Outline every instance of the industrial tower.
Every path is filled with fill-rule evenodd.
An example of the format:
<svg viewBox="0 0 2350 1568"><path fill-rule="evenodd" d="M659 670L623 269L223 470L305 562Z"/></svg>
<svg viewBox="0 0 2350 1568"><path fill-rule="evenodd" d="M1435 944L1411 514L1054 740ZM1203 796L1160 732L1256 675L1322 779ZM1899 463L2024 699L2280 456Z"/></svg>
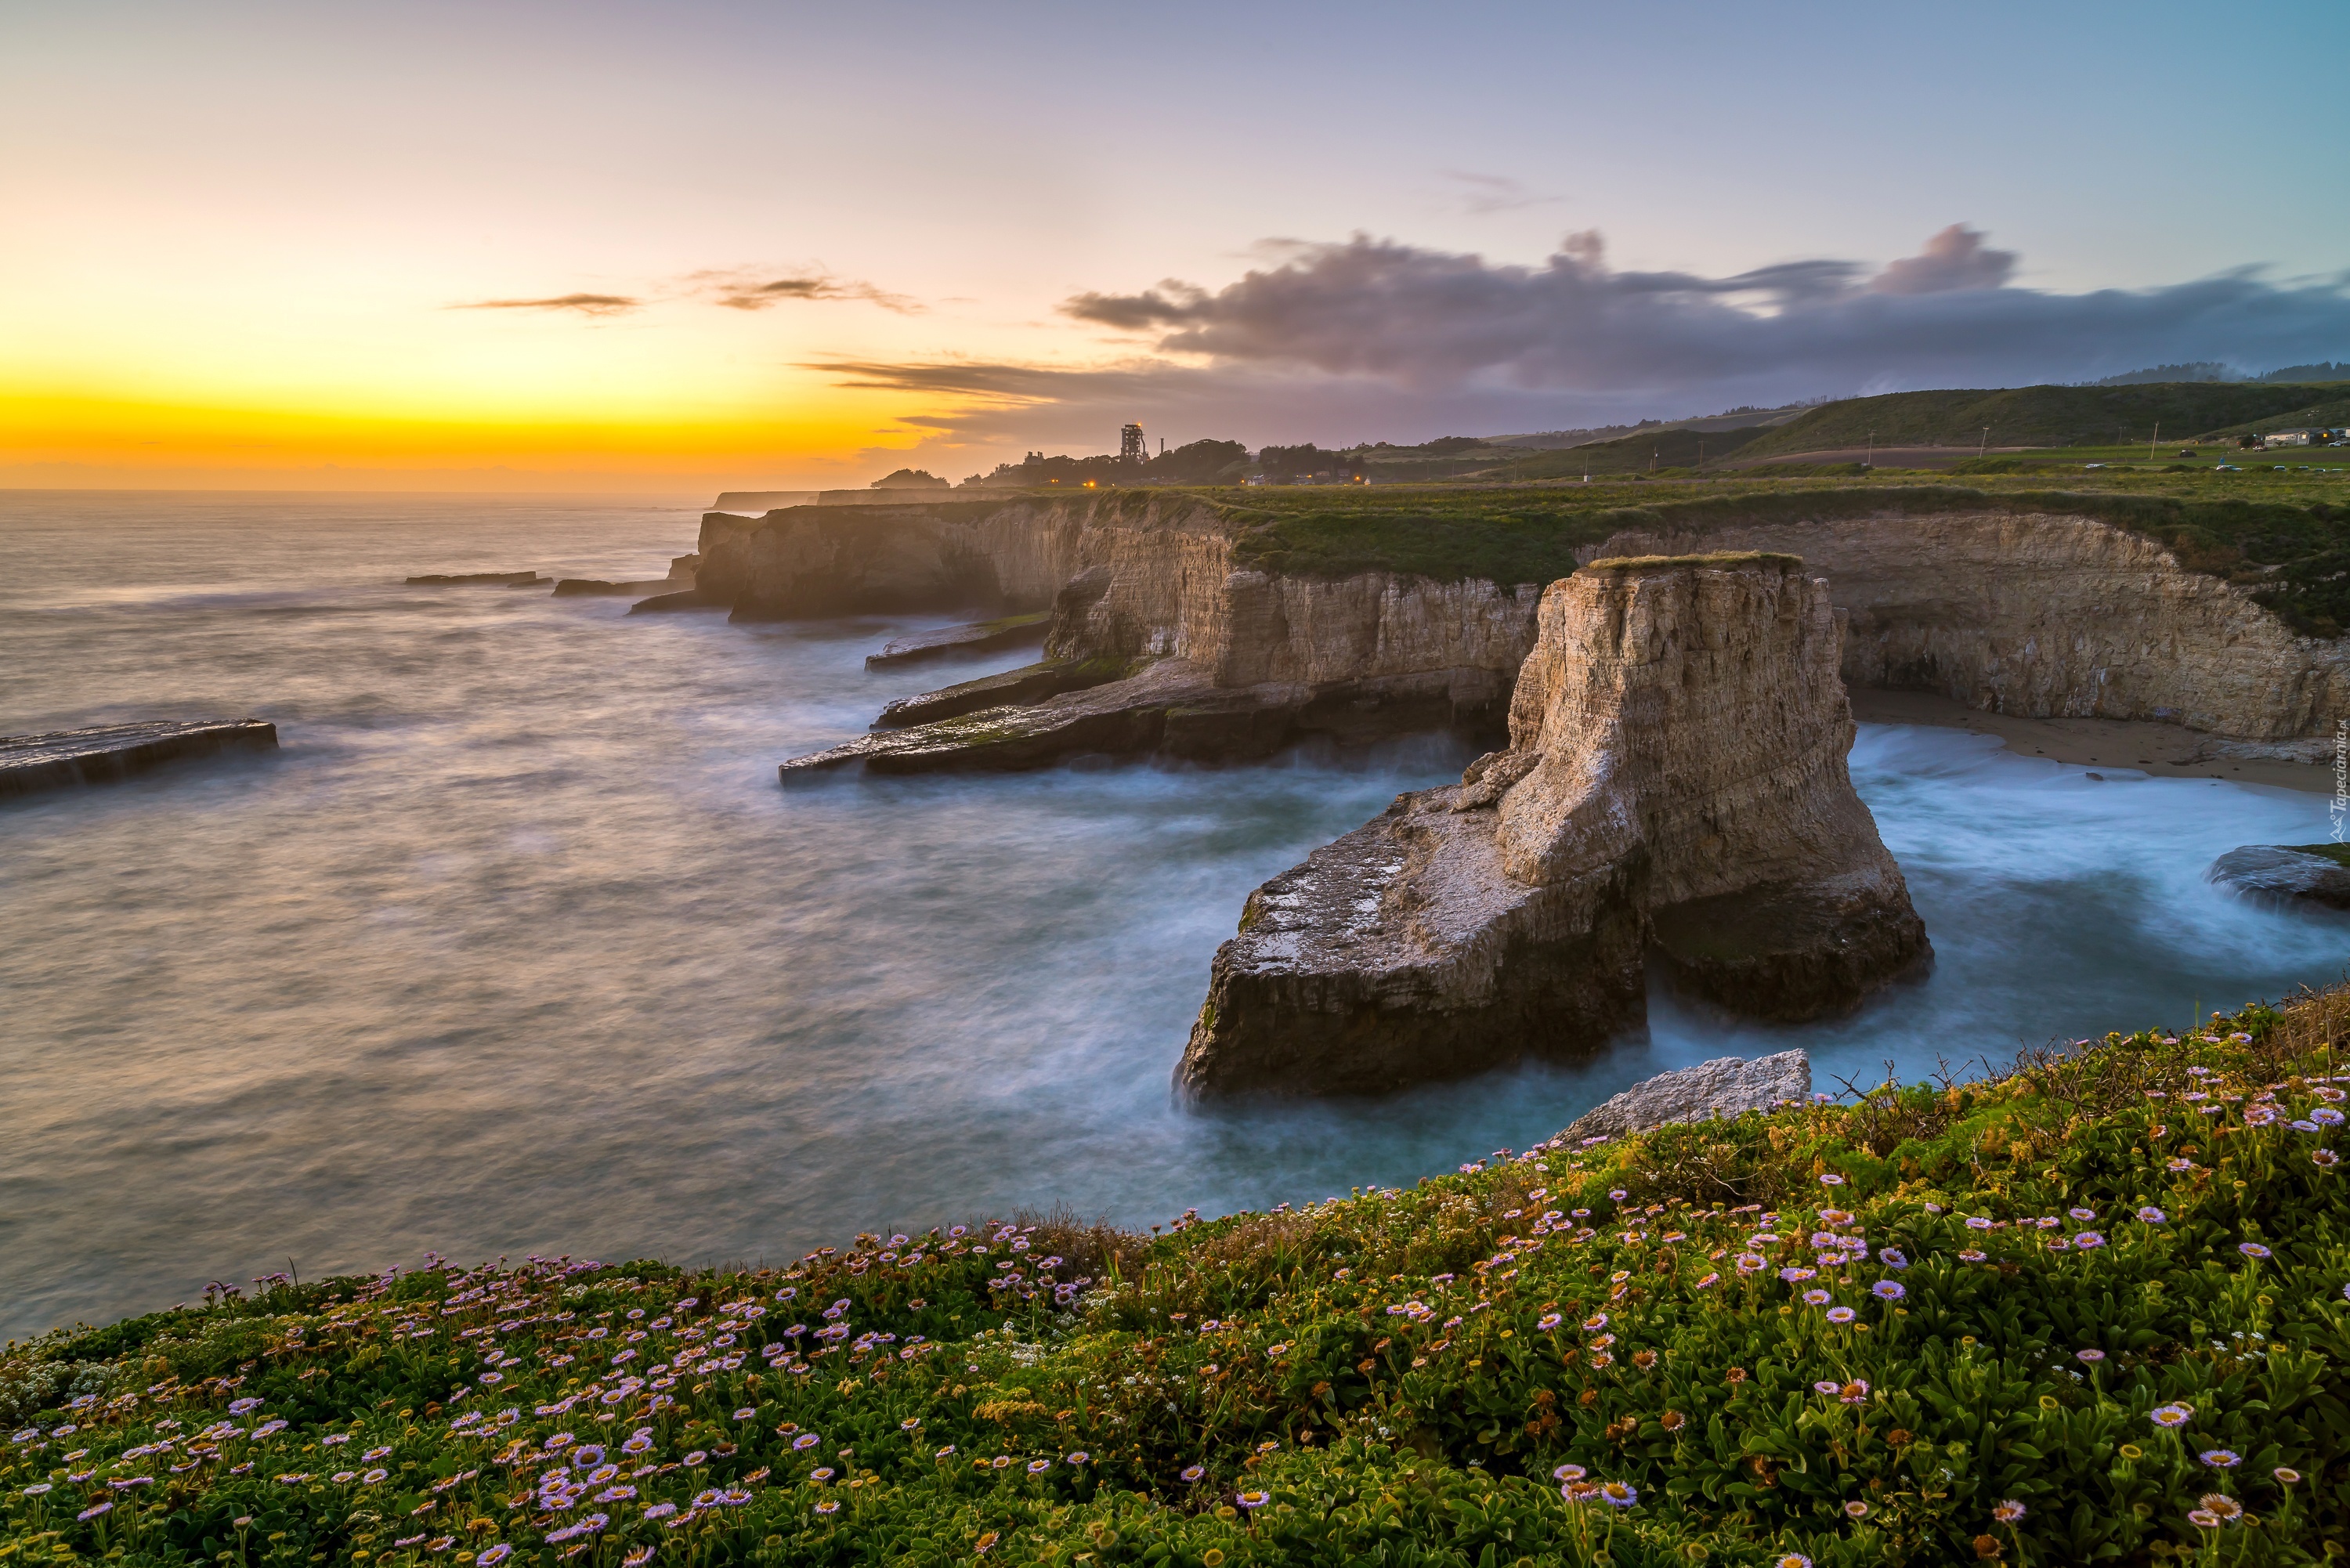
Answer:
<svg viewBox="0 0 2350 1568"><path fill-rule="evenodd" d="M1131 467L1139 467L1148 463L1149 457L1143 428L1139 423L1128 423L1121 428L1120 464Z"/></svg>

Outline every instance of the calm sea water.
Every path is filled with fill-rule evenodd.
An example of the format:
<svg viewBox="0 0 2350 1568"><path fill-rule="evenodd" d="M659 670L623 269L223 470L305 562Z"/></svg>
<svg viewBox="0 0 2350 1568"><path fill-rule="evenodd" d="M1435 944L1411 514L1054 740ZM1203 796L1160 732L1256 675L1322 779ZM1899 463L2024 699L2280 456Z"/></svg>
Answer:
<svg viewBox="0 0 2350 1568"><path fill-rule="evenodd" d="M1133 1224L1409 1180L1503 1147L1525 1147L1639 1076L1719 1054L1810 1046L1820 1084L1959 1062L2338 979L2345 929L2242 908L2199 881L2222 848L2323 836L2324 799L2229 784L2085 776L1947 730L1864 730L1853 765L1934 937L1939 967L1850 1019L1795 1031L1730 1024L1656 997L1652 1029L1583 1068L1520 1070L1378 1103L1206 1116L1172 1109L1167 1084L1219 943L1250 888L1410 789L1456 774L1462 752L1437 740L1218 771L1138 764L995 778L840 782L785 793L775 763L858 732L887 699L993 666L868 673L861 659L915 618L741 628L712 615L627 618L625 603L493 588L404 588L409 573L519 568L608 577L657 576L696 532L691 510L502 500L0 493L0 733L157 716L265 716L280 725L282 752L0 807L0 1332L151 1309L290 1262L307 1277L446 1253L772 1260L856 1233L1058 1204Z"/></svg>

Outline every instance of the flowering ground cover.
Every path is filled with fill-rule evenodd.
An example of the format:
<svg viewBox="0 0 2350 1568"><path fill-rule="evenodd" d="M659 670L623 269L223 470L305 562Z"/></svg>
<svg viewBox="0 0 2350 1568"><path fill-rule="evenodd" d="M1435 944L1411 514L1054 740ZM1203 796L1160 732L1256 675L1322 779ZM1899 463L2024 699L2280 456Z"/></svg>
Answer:
<svg viewBox="0 0 2350 1568"><path fill-rule="evenodd" d="M2183 1036L2147 1032L2030 1054L2002 1078L1902 1087L1607 1142L1499 1152L1419 1184L1131 1235L1047 1216L858 1239L781 1269L701 1271L540 1258L209 1292L204 1304L11 1345L0 1361L0 1563L219 1563L255 1568L902 1563L1731 1563L2320 1562L2350 1532L2350 1210L2340 1171L2350 992L2221 1017Z"/></svg>

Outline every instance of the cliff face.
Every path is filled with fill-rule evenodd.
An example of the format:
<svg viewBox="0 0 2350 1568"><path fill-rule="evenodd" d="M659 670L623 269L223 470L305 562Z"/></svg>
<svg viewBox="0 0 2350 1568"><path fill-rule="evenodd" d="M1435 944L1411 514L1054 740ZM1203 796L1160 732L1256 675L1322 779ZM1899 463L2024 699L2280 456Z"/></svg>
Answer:
<svg viewBox="0 0 2350 1568"><path fill-rule="evenodd" d="M1442 726L1496 730L1534 635L1535 587L1364 570L1343 577L1260 569L1240 547L1244 525L1195 496L1177 492L790 508L755 520L714 514L705 519L696 588L648 605L723 604L743 619L966 607L1051 614L1043 662L1003 680L969 683L894 704L876 735L787 764L787 772L853 763L899 769L1041 765L1082 750L1181 750L1197 756L1247 755L1315 730L1362 737ZM1798 554L1827 577L1833 604L1849 614L1841 673L1854 686L1925 689L2004 713L2165 721L2260 742L2322 733L2350 706L2350 644L2300 638L2237 587L2184 567L2158 542L2076 514L1904 510L1892 496L1877 514L1709 526L1704 533L1620 533L1583 556L1757 549Z"/></svg>
<svg viewBox="0 0 2350 1568"><path fill-rule="evenodd" d="M704 602L731 607L736 619L765 619L981 607L1007 609L1041 609L1080 565L1079 542L1087 519L1076 509L1049 504L933 503L845 506L796 506L752 519L712 512L702 519L695 592Z"/></svg>
<svg viewBox="0 0 2350 1568"><path fill-rule="evenodd" d="M2022 715L2172 721L2198 730L2264 741L2318 733L2350 707L2350 648L2296 635L2235 586L2182 567L2162 545L2107 524L2074 516L1957 512L1906 514L1891 510L1877 516L1711 530L1701 535L1625 532L1591 549L1594 556L1713 549L1793 551L1829 579L1835 604L1850 613L1842 671L1848 685L1933 691L1989 711Z"/></svg>
<svg viewBox="0 0 2350 1568"><path fill-rule="evenodd" d="M1644 960L1652 949L1680 982L1739 1012L1794 1020L1844 1008L1928 952L1922 926L1845 767L1853 728L1837 670L1840 636L1825 585L1789 557L1713 557L1599 564L1551 586L1540 602L1540 638L1515 685L1508 748L1472 763L1461 784L1402 796L1389 811L1259 889L1214 962L1209 996L1176 1076L1186 1096L1372 1092L1478 1070L1525 1054L1563 1055L1590 1050L1641 1016Z"/></svg>
<svg viewBox="0 0 2350 1568"><path fill-rule="evenodd" d="M803 606L916 608L953 601L1017 608L1053 606L1042 664L893 703L882 732L784 765L786 774L855 763L887 771L1041 765L1079 751L1167 751L1202 758L1263 755L1307 731L1366 736L1455 725L1498 730L1519 664L1533 643L1537 588L1370 573L1337 579L1277 576L1234 566L1235 526L1214 510L1180 494L1142 504L1080 501L858 510L800 509L743 527L736 518L705 522L701 589L740 617L809 613Z"/></svg>

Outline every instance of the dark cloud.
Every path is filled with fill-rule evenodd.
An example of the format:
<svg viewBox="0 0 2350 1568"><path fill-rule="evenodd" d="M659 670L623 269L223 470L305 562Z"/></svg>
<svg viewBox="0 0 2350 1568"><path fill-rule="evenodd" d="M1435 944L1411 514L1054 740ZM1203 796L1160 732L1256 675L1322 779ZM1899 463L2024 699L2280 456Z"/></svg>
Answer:
<svg viewBox="0 0 2350 1568"><path fill-rule="evenodd" d="M641 307L644 301L631 296L588 293L574 293L556 296L525 299L495 299L464 303L450 307L463 309L530 310L568 311L589 316L601 316L623 313Z"/></svg>
<svg viewBox="0 0 2350 1568"><path fill-rule="evenodd" d="M2350 275L2277 284L2252 269L2150 289L2060 294L2010 286L2016 256L1985 247L1981 233L1956 224L1931 238L1919 254L1875 271L1857 262L1824 259L1785 263L1724 276L1611 269L1597 234L1575 234L1540 265L1511 265L1358 235L1344 244L1302 244L1216 291L1172 280L1138 294L1084 293L1066 303L1070 316L1128 332L1151 332L1158 349L1221 366L1377 379L1443 400L1465 389L1513 388L1640 402L1666 397L1696 404L1938 386L1994 386L2080 379L2154 361L2214 359L2255 366L2350 349Z"/></svg>
<svg viewBox="0 0 2350 1568"><path fill-rule="evenodd" d="M891 294L865 282L835 278L817 271L771 277L744 272L712 272L694 275L690 281L716 304L739 310L754 311L793 301L855 300L871 304L903 314L920 310L920 305L904 296Z"/></svg>

